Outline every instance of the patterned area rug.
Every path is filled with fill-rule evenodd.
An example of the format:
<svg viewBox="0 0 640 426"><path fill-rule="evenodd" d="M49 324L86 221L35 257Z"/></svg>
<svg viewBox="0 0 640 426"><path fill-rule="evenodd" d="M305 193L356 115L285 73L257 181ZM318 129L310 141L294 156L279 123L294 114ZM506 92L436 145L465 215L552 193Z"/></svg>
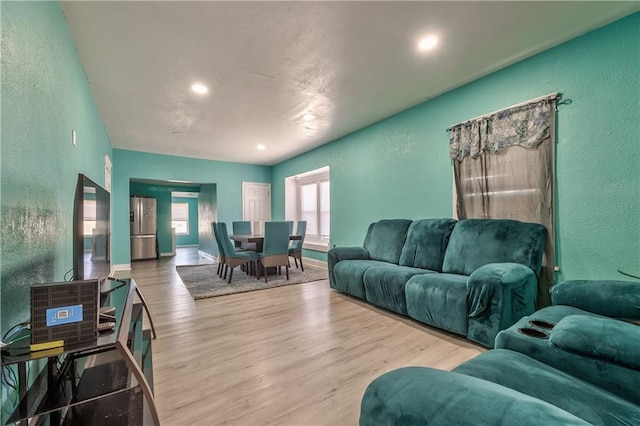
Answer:
<svg viewBox="0 0 640 426"><path fill-rule="evenodd" d="M176 270L190 294L194 300L264 289L328 279L328 270L305 265L304 272L294 266L289 268L289 278L287 282L284 267L281 275L269 275L267 284L262 277L259 281L256 277L246 275L239 267L235 268L231 284L216 275L218 263L206 265L184 266L176 266Z"/></svg>

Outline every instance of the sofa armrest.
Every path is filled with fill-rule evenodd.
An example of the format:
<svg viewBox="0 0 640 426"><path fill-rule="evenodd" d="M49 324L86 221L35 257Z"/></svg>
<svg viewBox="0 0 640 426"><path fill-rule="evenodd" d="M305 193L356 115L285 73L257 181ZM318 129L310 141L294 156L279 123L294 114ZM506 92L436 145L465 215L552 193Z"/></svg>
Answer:
<svg viewBox="0 0 640 426"><path fill-rule="evenodd" d="M334 268L337 263L343 260L369 260L370 258L368 250L362 247L334 247L329 250L327 254L328 274L331 288L336 288L335 283Z"/></svg>
<svg viewBox="0 0 640 426"><path fill-rule="evenodd" d="M554 305L567 305L598 314L611 317L640 320L640 283L614 280L574 280L561 283L551 288L551 298Z"/></svg>
<svg viewBox="0 0 640 426"><path fill-rule="evenodd" d="M640 369L640 326L612 319L583 315L571 315L560 320L552 330L549 339L552 344L565 350L623 365L635 369Z"/></svg>
<svg viewBox="0 0 640 426"><path fill-rule="evenodd" d="M524 265L516 263L491 263L481 267L472 273L467 282L467 306L469 319L467 337L488 347L493 347L494 339L498 332L511 326L521 318L534 312L537 293L537 278L533 270Z"/></svg>
<svg viewBox="0 0 640 426"><path fill-rule="evenodd" d="M368 387L361 402L360 426L397 425L479 425L516 424L539 425L560 424L567 425L588 424L574 415L548 403L492 382L456 373L420 367L408 367L389 372L377 378Z"/></svg>

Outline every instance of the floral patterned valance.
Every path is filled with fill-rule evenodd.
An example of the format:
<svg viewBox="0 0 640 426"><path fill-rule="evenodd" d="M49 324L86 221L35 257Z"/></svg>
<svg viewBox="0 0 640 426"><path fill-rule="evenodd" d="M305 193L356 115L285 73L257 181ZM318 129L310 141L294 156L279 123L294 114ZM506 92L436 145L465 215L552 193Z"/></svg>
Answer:
<svg viewBox="0 0 640 426"><path fill-rule="evenodd" d="M484 151L495 153L509 146L517 145L533 149L550 136L552 118L555 108L556 96L548 98L520 106L502 110L487 116L457 124L450 128L450 157L461 162L466 157L476 158Z"/></svg>

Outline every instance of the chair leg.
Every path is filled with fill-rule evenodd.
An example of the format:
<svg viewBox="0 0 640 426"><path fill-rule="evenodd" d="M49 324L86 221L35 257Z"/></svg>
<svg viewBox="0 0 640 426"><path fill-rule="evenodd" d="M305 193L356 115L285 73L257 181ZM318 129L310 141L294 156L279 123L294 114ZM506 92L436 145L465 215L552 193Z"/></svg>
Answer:
<svg viewBox="0 0 640 426"><path fill-rule="evenodd" d="M229 276L228 283L230 283L232 278L233 272L233 268L231 268L230 271Z"/></svg>
<svg viewBox="0 0 640 426"><path fill-rule="evenodd" d="M288 282L289 279L289 266L287 265L285 266L286 270L286 278Z"/></svg>
<svg viewBox="0 0 640 426"><path fill-rule="evenodd" d="M304 266L303 268L302 258L300 258L300 266L303 273L304 271Z"/></svg>
<svg viewBox="0 0 640 426"><path fill-rule="evenodd" d="M217 272L218 276L219 275L221 267L221 263L218 263Z"/></svg>
<svg viewBox="0 0 640 426"><path fill-rule="evenodd" d="M227 278L227 274L229 270L229 266L227 265L225 265L223 279L226 279Z"/></svg>
<svg viewBox="0 0 640 426"><path fill-rule="evenodd" d="M294 260L295 264L297 270L298 266L297 258L294 257Z"/></svg>

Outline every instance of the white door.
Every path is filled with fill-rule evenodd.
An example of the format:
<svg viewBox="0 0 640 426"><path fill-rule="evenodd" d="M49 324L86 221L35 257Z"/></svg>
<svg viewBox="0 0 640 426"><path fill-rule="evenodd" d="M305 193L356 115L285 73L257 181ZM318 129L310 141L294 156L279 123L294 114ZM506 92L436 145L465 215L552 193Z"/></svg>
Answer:
<svg viewBox="0 0 640 426"><path fill-rule="evenodd" d="M271 188L270 184L262 183L243 182L242 186L243 202L243 220L250 220L254 222L254 228L259 227L261 228L262 222L271 220L271 197L270 199ZM254 229L254 233L261 233L259 229Z"/></svg>

